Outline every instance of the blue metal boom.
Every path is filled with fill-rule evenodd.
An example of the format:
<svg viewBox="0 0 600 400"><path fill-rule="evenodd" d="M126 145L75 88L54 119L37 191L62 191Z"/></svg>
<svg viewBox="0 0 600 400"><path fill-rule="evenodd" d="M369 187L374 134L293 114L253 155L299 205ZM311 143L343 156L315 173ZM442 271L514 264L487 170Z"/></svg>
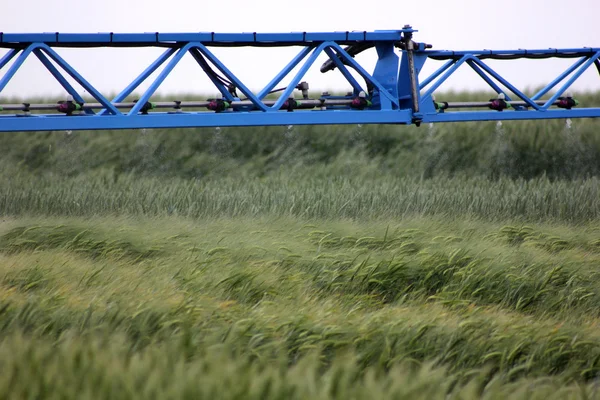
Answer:
<svg viewBox="0 0 600 400"><path fill-rule="evenodd" d="M399 30L366 32L280 33L32 33L0 33L0 47L6 50L0 60L0 94L31 53L38 58L68 94L66 100L53 104L0 104L0 131L27 131L238 126L329 124L412 124L469 121L600 117L600 108L578 108L578 102L566 91L592 64L600 71L600 48L525 50L440 51L430 50L431 46L413 41L414 30L408 25ZM59 48L92 48L97 47L163 47L165 51L111 101L92 85L72 66L59 55ZM297 46L302 50L257 94L251 90L211 51L210 47L238 47L242 46L270 47ZM523 59L573 58L575 62L533 96L526 95L486 63L487 59L510 60ZM174 101L153 102L151 98L162 83L184 56L192 57L220 94L218 98L193 101ZM497 93L497 97L484 101L460 102L437 102L434 93L458 68L465 65L470 68ZM322 53L329 58L320 68L323 73L338 68L352 89L346 96L331 96L326 93L316 98L309 97L309 84L301 80ZM379 57L371 74L355 60L354 55L373 48ZM426 60L440 60L446 62L430 76L420 76ZM127 100L139 86L162 67L146 91L133 101ZM96 102L86 102L67 79L67 74L94 98ZM300 67L285 88L275 89L296 67ZM296 89L302 93L301 99L294 96ZM354 78L357 74L364 82L360 83Z"/></svg>

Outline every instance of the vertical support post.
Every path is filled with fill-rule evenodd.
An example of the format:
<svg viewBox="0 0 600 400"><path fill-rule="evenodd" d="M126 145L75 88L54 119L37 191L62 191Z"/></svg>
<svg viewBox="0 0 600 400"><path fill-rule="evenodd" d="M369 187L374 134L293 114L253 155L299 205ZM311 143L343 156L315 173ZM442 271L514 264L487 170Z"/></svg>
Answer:
<svg viewBox="0 0 600 400"><path fill-rule="evenodd" d="M406 44L406 50L408 64L408 68L410 83L410 89L411 93L412 103L413 112L416 114L420 112L419 107L419 98L416 75L414 59L414 43L412 40L412 33L408 33L404 32L404 40ZM403 28L410 28L410 26L406 26Z"/></svg>
<svg viewBox="0 0 600 400"><path fill-rule="evenodd" d="M391 103L385 95L386 92L395 98L398 98L398 81L399 59L398 55L395 52L393 43L380 42L376 42L375 45L378 57L373 73L373 78L382 84L384 90L383 94L379 88L376 94L374 92L373 100L374 104L379 103L382 109L392 109ZM369 90L373 90L374 85L370 84Z"/></svg>

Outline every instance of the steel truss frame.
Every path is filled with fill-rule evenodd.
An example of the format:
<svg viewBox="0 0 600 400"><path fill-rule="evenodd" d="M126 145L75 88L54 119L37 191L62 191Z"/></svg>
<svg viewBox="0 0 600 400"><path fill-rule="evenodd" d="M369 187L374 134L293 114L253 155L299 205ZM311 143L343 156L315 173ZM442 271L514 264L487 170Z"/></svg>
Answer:
<svg viewBox="0 0 600 400"><path fill-rule="evenodd" d="M600 74L600 48L486 51L439 51L427 50L432 46L412 41L414 30L409 26L393 31L308 33L220 33L66 34L61 33L19 34L0 33L0 46L8 50L0 59L0 94L31 53L35 55L72 98L68 100L78 112L57 112L57 104L0 104L0 131L21 131L242 126L322 124L410 124L470 121L600 117L600 108L559 108L567 90L593 63ZM123 47L148 47L162 47L166 50L113 99L109 100L58 54L56 48ZM261 47L300 46L301 50L263 89L254 94L209 48L220 47L255 46ZM197 111L198 108L210 108L210 100L188 103L176 101L153 104L150 98L187 53L192 57L221 94L224 108L213 111ZM529 97L483 61L490 59L512 60L523 58L544 59L553 57L572 58L576 61L536 94ZM497 93L504 93L508 109L493 109L490 102L445 103L441 108L434 100L434 92L463 65L467 65ZM328 67L324 64L321 71L337 68L347 80L353 91L346 96L322 96L317 99L306 98L292 101L294 91L322 52L329 56ZM354 59L355 54L374 47L379 57L372 75ZM163 66L155 79L136 102L124 102L136 89ZM298 70L276 100L267 100L267 95L298 66ZM429 60L447 60L442 66L429 76L419 79L423 65ZM86 103L64 75L68 75L92 96L98 103ZM366 83L362 86L349 71L354 70ZM159 108L170 108L171 111L154 111ZM238 89L247 99L237 96ZM541 98L554 91L547 100ZM50 113L37 113L44 110L54 112Z"/></svg>

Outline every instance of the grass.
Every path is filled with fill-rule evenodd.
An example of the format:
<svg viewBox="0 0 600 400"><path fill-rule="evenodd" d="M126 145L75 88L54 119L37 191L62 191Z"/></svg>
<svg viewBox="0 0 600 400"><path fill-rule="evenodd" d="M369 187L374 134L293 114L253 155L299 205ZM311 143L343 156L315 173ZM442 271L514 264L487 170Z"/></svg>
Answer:
<svg viewBox="0 0 600 400"><path fill-rule="evenodd" d="M356 170L355 176L336 176L335 171L344 166L331 164L328 168L302 168L295 170L283 170L260 179L243 176L218 179L192 180L177 179L145 178L133 175L114 177L110 173L86 174L71 178L56 176L40 176L25 172L6 173L0 177L0 215L53 215L78 216L114 214L148 216L163 216L172 215L191 218L200 218L224 216L289 216L332 219L343 218L399 218L415 215L440 215L452 218L473 217L506 221L553 221L579 223L598 219L600 212L600 193L597 179L553 182L544 178L529 181L502 179L494 181L483 178L439 178L424 180L407 177L400 178L380 173L376 170Z"/></svg>
<svg viewBox="0 0 600 400"><path fill-rule="evenodd" d="M228 217L192 219L173 217L34 217L6 218L0 226L0 364L0 392L19 398L30 397L127 398L202 397L235 398L370 398L376 393L378 398L503 398L510 395L524 398L597 396L594 382L600 373L600 337L598 333L600 287L595 266L600 262L599 233L596 223L571 227L559 223L516 226L470 219L450 220L443 217L419 217L364 221L345 219L329 221L291 217Z"/></svg>
<svg viewBox="0 0 600 400"><path fill-rule="evenodd" d="M11 133L0 137L0 398L89 398L360 399L364 398L451 399L598 399L600 374L600 225L600 147L595 120L577 120L566 126L565 121L463 124L415 127L377 126L263 128L258 135L253 129L154 130L137 132ZM579 98L585 105L598 104L597 92Z"/></svg>
<svg viewBox="0 0 600 400"><path fill-rule="evenodd" d="M471 177L529 179L545 177L551 180L564 179L582 179L600 176L600 141L597 134L599 121L592 119L575 119L571 121L559 120L537 121L506 121L499 125L493 122L440 124L423 126L371 125L215 128L181 129L148 129L124 131L40 132L0 132L0 164L4 169L16 165L38 175L49 174L70 177L110 170L113 176L130 175L190 179L198 179L246 176L269 176L284 167L322 166L332 164L345 167L338 171L343 174L356 170L373 169L391 177L430 178L445 178L458 175ZM583 106L600 106L600 94L588 93L580 97ZM477 93L471 98L490 99L494 94ZM449 94L449 99L467 97L463 94Z"/></svg>

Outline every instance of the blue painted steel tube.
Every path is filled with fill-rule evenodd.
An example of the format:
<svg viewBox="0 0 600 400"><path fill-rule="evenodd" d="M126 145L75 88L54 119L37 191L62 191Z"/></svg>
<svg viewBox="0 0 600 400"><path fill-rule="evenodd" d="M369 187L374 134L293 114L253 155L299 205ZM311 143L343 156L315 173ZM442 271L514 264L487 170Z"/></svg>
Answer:
<svg viewBox="0 0 600 400"><path fill-rule="evenodd" d="M535 101L539 99L549 91L551 90L567 76L569 75L579 67L586 61L586 57L582 57L582 58L578 60L570 67L562 73L555 79L537 93L530 98Z"/></svg>
<svg viewBox="0 0 600 400"><path fill-rule="evenodd" d="M68 93L72 96L75 101L79 103L83 103L85 101L83 99L76 90L62 75L58 70L42 52L37 48L34 53L42 63Z"/></svg>
<svg viewBox="0 0 600 400"><path fill-rule="evenodd" d="M295 33L142 33L63 34L59 33L20 34L0 33L0 47L9 49L0 59L0 68L8 67L0 79L0 94L32 51L58 82L79 104L84 101L70 82L69 75L99 102L84 104L82 112L64 114L56 113L56 104L5 104L0 116L0 131L163 128L193 127L327 124L410 124L417 121L434 123L468 121L486 121L563 118L600 118L600 108L549 109L561 105L555 100L594 63L600 64L600 48L521 50L435 51L424 50L427 46L407 40L406 32L415 32L412 28L394 31ZM167 49L110 102L78 72L55 52L56 46L91 47L162 47ZM302 46L301 50L256 95L217 57L209 50L210 46ZM340 98L318 98L301 101L300 107L289 112L280 109L322 52L326 53L356 92L363 89L352 69L366 81L369 89L373 88L373 109L351 109L352 96ZM139 113L188 51L225 99L232 102L229 108L220 107L218 112L199 112L190 110L213 108L214 103L206 100L191 101L184 105L177 101L156 102L149 112ZM492 89L501 94L505 88L523 101L512 102L516 110L491 111L489 102L475 101L433 105L431 95L466 62ZM572 58L576 61L532 98L528 97L482 60L488 59L547 58ZM407 91L407 82L411 81L411 68L406 69L407 54L404 50L400 61L396 52L398 48L414 49L415 70L420 70L427 59L448 60L420 84L411 84L411 91ZM375 48L379 57L373 74L369 73L350 55L369 48ZM137 103L123 101L158 70L158 74ZM264 101L267 95L296 69L298 70L277 100ZM249 99L241 101L234 98L228 86L230 82ZM539 99L559 85L557 92L547 100ZM413 112L415 101L419 101L420 113ZM340 45L359 46L347 51ZM218 70L223 79L212 72ZM165 109L174 110L170 112L157 111ZM420 88L413 94L415 85ZM466 108L470 111L455 111Z"/></svg>
<svg viewBox="0 0 600 400"><path fill-rule="evenodd" d="M112 105L108 100L89 83L72 67L53 50L45 44L40 44L39 47L62 68L77 82L94 97L94 98L115 115L121 114L119 110Z"/></svg>
<svg viewBox="0 0 600 400"><path fill-rule="evenodd" d="M39 44L32 44L21 52L15 61L4 75L0 80L0 93L12 78L16 72L21 66L25 60L33 50L39 47ZM16 54L14 52L6 62Z"/></svg>
<svg viewBox="0 0 600 400"><path fill-rule="evenodd" d="M116 32L104 33L62 33L58 32L46 33L4 33L0 38L0 47L10 48L17 47L23 43L45 42L65 46L71 45L85 48L108 47L141 47L162 45L175 43L200 42L210 46L226 46L230 47L249 46L271 46L275 45L302 46L309 46L326 41L335 41L342 44L353 44L359 41L396 43L401 39L402 33L417 32L417 30L409 29L401 29L397 30L380 30L372 32L363 31L357 32L346 31L334 32L302 32L280 33L257 33L253 32L235 33L202 32L166 33L155 32L145 33L120 33Z"/></svg>
<svg viewBox="0 0 600 400"><path fill-rule="evenodd" d="M196 44L192 43L188 43L188 44L179 49L173 58L169 62L146 91L140 98L134 107L129 111L128 116L136 115L140 110L149 100L152 95L157 90L160 85L187 52L191 48Z"/></svg>
<svg viewBox="0 0 600 400"><path fill-rule="evenodd" d="M165 51L149 66L137 77L122 91L111 101L114 103L118 103L123 101L128 96L153 73L168 59L175 53L177 49L172 48ZM104 115L107 109L103 109L98 112L99 115Z"/></svg>
<svg viewBox="0 0 600 400"><path fill-rule="evenodd" d="M359 124L411 124L413 114L408 110L362 110L329 110L327 111L295 111L291 113L281 111L268 113L260 112L187 113L176 114L158 113L114 116L110 115L102 116L68 116L60 115L20 117L0 115L0 131L79 130L159 128L212 127L245 126L294 125ZM581 108L569 110L550 110L543 112L533 110L527 111L482 111L423 114L423 123L438 123L453 122L552 119L579 118L600 118L600 108Z"/></svg>
<svg viewBox="0 0 600 400"><path fill-rule="evenodd" d="M315 48L311 54L294 77L290 82L287 88L285 89L276 102L270 109L273 111L277 111L281 108L283 104L289 97L302 78L313 64L322 51L328 46L329 46L331 42L325 42Z"/></svg>
<svg viewBox="0 0 600 400"><path fill-rule="evenodd" d="M0 60L0 69L4 67L20 50L12 49L10 49Z"/></svg>
<svg viewBox="0 0 600 400"><path fill-rule="evenodd" d="M305 47L264 87L257 95L258 99L263 100L267 96L270 91L274 89L276 85L296 67L310 52L315 47Z"/></svg>
<svg viewBox="0 0 600 400"><path fill-rule="evenodd" d="M451 66L455 63L455 60L450 60L446 62L446 63L433 73L420 83L419 88L421 90L423 89L449 68Z"/></svg>
<svg viewBox="0 0 600 400"><path fill-rule="evenodd" d="M218 58L213 55L207 47L199 43L195 44L195 45L203 55L209 59L235 86L239 88L242 93L254 104L254 106L264 111L267 111L267 107L233 74Z"/></svg>
<svg viewBox="0 0 600 400"><path fill-rule="evenodd" d="M579 108L569 110L557 109L549 110L542 112L536 110L518 111L461 111L431 114L425 114L423 118L423 122L428 123L460 122L481 121L527 120L554 119L579 118L600 118L600 108Z"/></svg>
<svg viewBox="0 0 600 400"><path fill-rule="evenodd" d="M511 99L509 95L505 93L504 92L484 71L483 72L473 60L468 60L467 63L490 87L495 90L497 94L504 93L505 95L505 100L507 101L511 101Z"/></svg>
<svg viewBox="0 0 600 400"><path fill-rule="evenodd" d="M206 72L208 77L222 95L223 99L227 99L229 101L233 101L234 97L233 96L224 85L224 84L211 74L207 73L208 72L204 69L203 62L203 57L197 48L191 48L189 51L192 56L196 61L201 68Z"/></svg>
<svg viewBox="0 0 600 400"><path fill-rule="evenodd" d="M468 60L472 59L471 55L467 54L460 59L445 72L442 77L439 78L427 91L422 97L422 101L429 101L432 95L438 87L450 77L462 64Z"/></svg>
<svg viewBox="0 0 600 400"><path fill-rule="evenodd" d="M591 57L570 77L564 84L544 105L541 109L547 110L564 92L569 87L580 77L582 73L590 67L594 62L596 60L600 57L600 50L595 55Z"/></svg>
<svg viewBox="0 0 600 400"><path fill-rule="evenodd" d="M122 102L128 96L153 73L168 59L176 52L177 48L172 48L165 51L153 62L137 77L122 91L111 101L113 102Z"/></svg>
<svg viewBox="0 0 600 400"><path fill-rule="evenodd" d="M398 99L394 97L375 79L359 64L355 60L355 59L348 54L342 47L335 43L331 43L330 47L334 48L343 59L352 67L366 80L375 86L379 90L380 94L389 99L391 103L398 107L399 107L399 103Z"/></svg>
<svg viewBox="0 0 600 400"><path fill-rule="evenodd" d="M491 68L480 60L476 58L472 58L473 61L486 72L491 75L497 80L505 86L530 106L539 111L540 107L527 96L510 83Z"/></svg>
<svg viewBox="0 0 600 400"><path fill-rule="evenodd" d="M356 93L363 91L362 87L360 85L351 74L346 67L336 55L329 47L324 50L330 58L338 69L343 75L353 88Z"/></svg>
<svg viewBox="0 0 600 400"><path fill-rule="evenodd" d="M144 128L175 128L198 127L266 126L281 125L319 125L342 124L411 124L411 112L407 110L392 110L388 111L374 110L346 110L304 111L300 110L292 112L233 112L211 113L207 112L171 114L167 113L156 113L113 116L109 115L103 116L66 116L62 115L22 117L8 116L0 116L0 132L7 131L71 130L137 129Z"/></svg>
<svg viewBox="0 0 600 400"><path fill-rule="evenodd" d="M72 96L74 101L78 103L84 103L84 100L80 94L76 90L65 78L43 53L40 49L33 50L33 52L42 63L61 85L65 90L68 93ZM85 113L88 114L94 114L94 111L86 108Z"/></svg>

